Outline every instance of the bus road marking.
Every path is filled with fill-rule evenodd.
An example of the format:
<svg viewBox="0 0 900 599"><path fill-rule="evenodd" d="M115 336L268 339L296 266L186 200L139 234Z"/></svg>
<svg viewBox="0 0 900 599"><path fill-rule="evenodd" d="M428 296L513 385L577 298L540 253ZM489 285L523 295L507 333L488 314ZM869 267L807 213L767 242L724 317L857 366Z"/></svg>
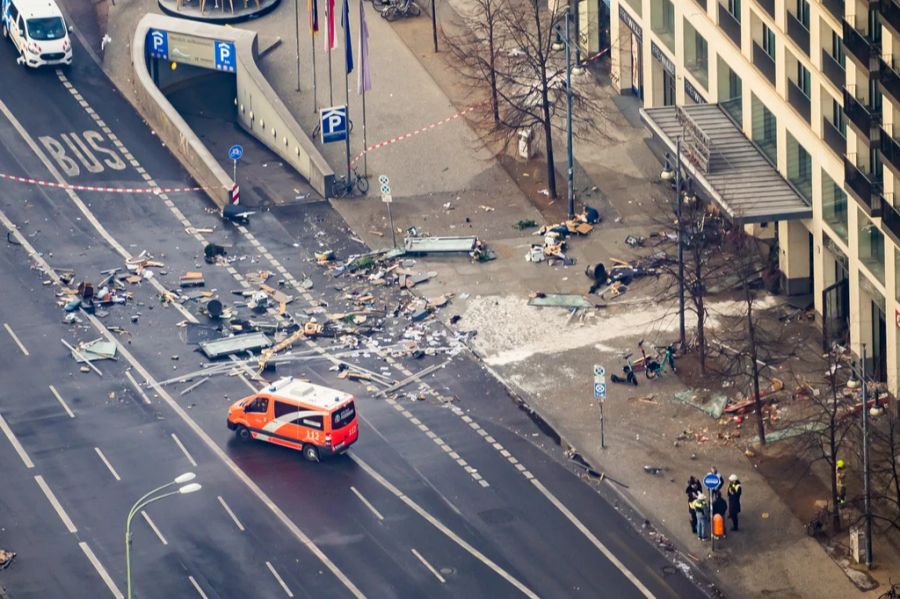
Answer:
<svg viewBox="0 0 900 599"><path fill-rule="evenodd" d="M384 519L383 515L358 491L353 485L350 488L352 492L356 495L365 506L369 508L380 521L383 521Z"/></svg>
<svg viewBox="0 0 900 599"><path fill-rule="evenodd" d="M12 329L8 323L4 323L4 327L13 340L17 345L21 351L25 356L30 356L29 352L25 347Z"/></svg>
<svg viewBox="0 0 900 599"><path fill-rule="evenodd" d="M293 597L294 595L284 581L277 572L269 561L265 562L272 575L274 576L288 596L289 597Z"/></svg>
<svg viewBox="0 0 900 599"><path fill-rule="evenodd" d="M75 418L75 415L65 401L58 392L53 385L49 385L50 390L54 396L58 401L66 412L70 418Z"/></svg>
<svg viewBox="0 0 900 599"><path fill-rule="evenodd" d="M4 418L0 414L0 430L2 430L28 469L33 469L34 465L24 448L18 440Z"/></svg>
<svg viewBox="0 0 900 599"><path fill-rule="evenodd" d="M411 551L414 556L418 558L423 565L438 579L441 584L446 583L446 581L443 577L415 548L412 548Z"/></svg>
<svg viewBox="0 0 900 599"><path fill-rule="evenodd" d="M95 451L99 457L103 462L112 474L116 481L122 481L118 473L113 467L106 457L99 448L100 447L95 447Z"/></svg>
<svg viewBox="0 0 900 599"><path fill-rule="evenodd" d="M197 467L197 463L177 436L175 433L172 433L171 436L175 442L179 447L190 462L192 466Z"/></svg>
<svg viewBox="0 0 900 599"><path fill-rule="evenodd" d="M77 529L72 521L50 488L41 475L35 475L35 480L59 516L70 533L77 533Z"/></svg>
<svg viewBox="0 0 900 599"><path fill-rule="evenodd" d="M222 497L218 496L217 498L220 503L224 509L228 514L234 522L241 532L245 531L244 527Z"/></svg>

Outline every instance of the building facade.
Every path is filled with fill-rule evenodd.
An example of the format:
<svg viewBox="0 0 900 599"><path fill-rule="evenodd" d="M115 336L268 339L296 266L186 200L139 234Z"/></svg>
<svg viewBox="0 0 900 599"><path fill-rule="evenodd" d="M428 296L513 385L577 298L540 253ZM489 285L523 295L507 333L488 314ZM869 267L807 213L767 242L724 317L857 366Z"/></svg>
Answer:
<svg viewBox="0 0 900 599"><path fill-rule="evenodd" d="M620 92L637 95L645 109L675 105L716 104L809 208L809 213L782 220L773 211L771 223L758 218L748 222L759 236L777 236L780 264L788 294L812 294L827 339L848 340L856 353L866 343L869 371L897 395L900 370L900 142L900 4L893 0L612 0L610 13L611 79ZM646 109L645 119L657 133L664 133L650 114Z"/></svg>

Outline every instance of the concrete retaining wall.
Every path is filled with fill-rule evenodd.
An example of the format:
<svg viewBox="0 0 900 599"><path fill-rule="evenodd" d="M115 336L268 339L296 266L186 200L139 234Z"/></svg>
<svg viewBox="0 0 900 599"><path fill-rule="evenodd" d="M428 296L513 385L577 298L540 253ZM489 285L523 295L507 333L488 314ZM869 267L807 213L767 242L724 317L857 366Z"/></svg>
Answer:
<svg viewBox="0 0 900 599"><path fill-rule="evenodd" d="M256 32L189 21L155 14L146 14L136 27L131 56L135 77L135 94L137 106L146 120L218 206L222 207L230 201L230 190L233 184L230 174L226 172L155 84L147 68L145 45L148 32L151 28L234 43L236 52L237 102L238 121L241 126L298 171L319 194L330 196L334 180L334 173L313 143L286 108L257 66L257 37Z"/></svg>

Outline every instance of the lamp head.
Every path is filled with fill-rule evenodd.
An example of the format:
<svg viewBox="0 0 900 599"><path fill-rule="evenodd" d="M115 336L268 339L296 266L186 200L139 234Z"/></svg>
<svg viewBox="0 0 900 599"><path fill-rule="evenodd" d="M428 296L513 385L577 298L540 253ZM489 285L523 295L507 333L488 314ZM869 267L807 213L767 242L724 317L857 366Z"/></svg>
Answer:
<svg viewBox="0 0 900 599"><path fill-rule="evenodd" d="M181 494L187 494L195 492L201 489L203 487L197 483L190 483L179 488L178 491Z"/></svg>
<svg viewBox="0 0 900 599"><path fill-rule="evenodd" d="M190 482L196 478L196 474L192 472L187 472L175 478L173 482L177 484L184 484Z"/></svg>

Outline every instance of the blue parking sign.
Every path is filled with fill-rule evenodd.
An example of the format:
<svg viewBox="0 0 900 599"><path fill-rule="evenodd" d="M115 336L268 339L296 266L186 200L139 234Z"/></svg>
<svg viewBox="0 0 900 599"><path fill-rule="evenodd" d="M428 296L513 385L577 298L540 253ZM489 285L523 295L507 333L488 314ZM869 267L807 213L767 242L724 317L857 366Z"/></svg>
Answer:
<svg viewBox="0 0 900 599"><path fill-rule="evenodd" d="M150 28L147 35L147 51L152 58L168 59L168 41L167 32Z"/></svg>
<svg viewBox="0 0 900 599"><path fill-rule="evenodd" d="M322 143L328 143L346 140L348 133L347 106L337 106L320 109L321 127L320 125Z"/></svg>
<svg viewBox="0 0 900 599"><path fill-rule="evenodd" d="M236 62L235 47L233 42L214 40L214 57L216 70L231 72L236 72Z"/></svg>

